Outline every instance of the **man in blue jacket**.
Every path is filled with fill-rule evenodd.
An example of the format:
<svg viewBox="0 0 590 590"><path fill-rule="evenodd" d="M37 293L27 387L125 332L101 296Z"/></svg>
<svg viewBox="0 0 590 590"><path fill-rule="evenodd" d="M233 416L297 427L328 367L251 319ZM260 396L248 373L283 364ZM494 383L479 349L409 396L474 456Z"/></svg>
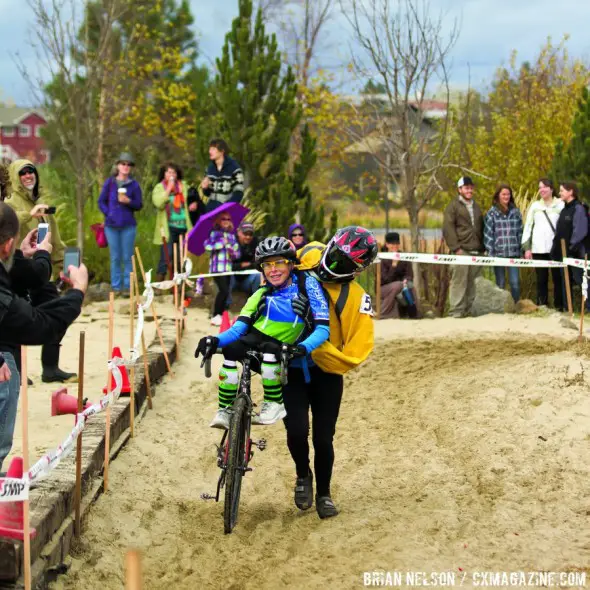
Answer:
<svg viewBox="0 0 590 590"><path fill-rule="evenodd" d="M223 139L212 139L209 145L209 153L210 161L206 175L201 184L204 193L209 199L206 206L206 212L212 211L226 202L240 202L244 194L244 178L243 171L235 160L229 157L229 147Z"/></svg>

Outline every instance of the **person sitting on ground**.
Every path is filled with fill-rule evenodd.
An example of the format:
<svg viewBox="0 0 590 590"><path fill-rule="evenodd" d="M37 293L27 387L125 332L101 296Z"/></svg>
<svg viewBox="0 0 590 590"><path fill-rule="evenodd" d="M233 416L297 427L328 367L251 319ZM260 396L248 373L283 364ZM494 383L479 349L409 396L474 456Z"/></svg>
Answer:
<svg viewBox="0 0 590 590"><path fill-rule="evenodd" d="M382 259L381 264L381 319L408 317L415 320L418 316L417 309L417 294L413 284L413 271L411 262ZM385 252L400 252L400 235L395 232L389 232L385 237Z"/></svg>
<svg viewBox="0 0 590 590"><path fill-rule="evenodd" d="M182 169L176 164L170 162L163 165L160 170L158 181L152 192L152 200L154 205L158 210L154 238L154 244L161 246L160 258L157 269L156 281L162 281L166 278L167 270L167 258L173 265L173 249L175 244L179 246L178 267L175 272L181 272L182 248L181 237L186 235L192 228L188 204L184 194L185 187L182 181ZM167 253L164 249L164 238L167 245Z"/></svg>
<svg viewBox="0 0 590 590"><path fill-rule="evenodd" d="M205 211L210 212L226 202L241 202L244 194L244 176L242 170L237 162L229 156L230 151L226 142L221 138L212 139L209 145L209 152L210 162L205 177L201 183L203 194L208 197Z"/></svg>
<svg viewBox="0 0 590 590"><path fill-rule="evenodd" d="M11 450L20 388L20 377L15 358L22 345L42 345L54 342L57 336L61 339L67 329L80 314L84 297L88 284L88 271L83 264L79 267L69 266L69 278L72 288L64 295L34 306L26 299L16 296L10 273L15 265L16 245L19 233L19 224L16 212L5 203L0 203L0 333L1 337L0 350L5 360L0 381L0 467ZM50 265L51 238L49 235L36 249L46 251L42 256L45 265ZM51 275L51 268L46 272Z"/></svg>
<svg viewBox="0 0 590 590"><path fill-rule="evenodd" d="M232 267L234 271L256 270L255 259L255 252L259 242L255 234L253 225L248 222L242 222L238 228L237 235L239 246L239 254L237 259L233 263ZM250 296L260 287L260 273L253 274L235 275L231 277L231 290L238 290L243 292Z"/></svg>
<svg viewBox="0 0 590 590"><path fill-rule="evenodd" d="M232 271L232 262L238 255L239 247L234 233L231 215L223 211L215 220L213 229L210 233L209 238L204 241L204 250L210 253L209 273L223 273ZM230 276L213 277L218 290L214 304L213 315L210 323L215 326L220 326L222 321L222 314L229 309L228 300L230 292Z"/></svg>
<svg viewBox="0 0 590 590"><path fill-rule="evenodd" d="M288 237L293 243L297 249L304 247L308 242L306 235L306 231L304 226L298 223L290 225L288 232Z"/></svg>
<svg viewBox="0 0 590 590"><path fill-rule="evenodd" d="M44 187L41 186L38 171L30 160L15 160L9 167L11 193L4 202L15 210L19 223L19 242L23 241L30 232L37 229L39 223L48 223L52 243L51 262L54 275L53 279L57 279L63 263L65 247L60 237L56 216L46 213L51 203L51 199ZM77 373L64 371L59 368L60 344L61 339L57 339L53 342L47 342L43 347L41 353L42 375L42 381L48 383L56 382L61 383L77 381ZM59 293L55 282L47 281L36 289L30 289L28 294L31 302L34 306L59 298ZM20 367L20 359L17 355L17 360Z"/></svg>
<svg viewBox="0 0 590 590"><path fill-rule="evenodd" d="M244 359L247 350L257 348L264 352L260 366L253 365L253 369L262 375L264 398L260 414L253 418L252 424L272 424L286 415L282 394L280 368L276 356L279 347L284 343L291 345L291 352L297 357L305 357L326 341L330 336L328 302L317 279L309 275L300 275L293 269L298 260L293 244L283 237L271 237L262 241L256 249L255 260L258 267L263 273L268 285L259 289L248 299L235 324L228 330L215 337L211 336L201 339L194 356L206 355L209 338L212 349L222 348L225 359L219 375L219 408L210 427L229 429L230 411L238 392L238 372L236 362ZM305 287L313 319L313 328L306 330L306 322L293 310L292 301L298 297L301 287ZM302 358L295 358L290 366L302 366Z"/></svg>

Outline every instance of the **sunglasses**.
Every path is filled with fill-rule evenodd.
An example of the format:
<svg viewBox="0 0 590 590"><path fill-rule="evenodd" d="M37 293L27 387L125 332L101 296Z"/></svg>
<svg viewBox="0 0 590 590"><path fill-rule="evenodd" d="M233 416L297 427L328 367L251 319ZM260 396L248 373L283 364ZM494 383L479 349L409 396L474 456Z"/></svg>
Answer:
<svg viewBox="0 0 590 590"><path fill-rule="evenodd" d="M292 237L304 237L305 234L301 233L294 233L293 232Z"/></svg>
<svg viewBox="0 0 590 590"><path fill-rule="evenodd" d="M125 162L123 161L118 163L121 165L126 166L131 166L133 165L129 162Z"/></svg>
<svg viewBox="0 0 590 590"><path fill-rule="evenodd" d="M18 175L21 177L28 174L33 174L35 173L35 169L30 167L26 167L19 171Z"/></svg>
<svg viewBox="0 0 590 590"><path fill-rule="evenodd" d="M221 220L219 221L232 221L231 217L223 217L219 219Z"/></svg>
<svg viewBox="0 0 590 590"><path fill-rule="evenodd" d="M275 268L278 270L283 270L287 268L290 262L291 261L284 259L273 261L266 261L261 263L261 268L264 270L269 270Z"/></svg>

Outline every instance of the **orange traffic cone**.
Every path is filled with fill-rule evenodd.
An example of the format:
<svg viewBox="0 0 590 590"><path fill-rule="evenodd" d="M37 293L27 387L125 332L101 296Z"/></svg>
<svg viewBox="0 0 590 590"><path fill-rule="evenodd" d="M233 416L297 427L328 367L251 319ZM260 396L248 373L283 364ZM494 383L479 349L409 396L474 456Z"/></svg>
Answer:
<svg viewBox="0 0 590 590"><path fill-rule="evenodd" d="M0 504L0 536L8 537L13 539L24 540L24 513L23 502L4 502ZM20 479L23 477L23 459L20 457L14 457L11 462L7 472L6 477ZM36 534L36 529L30 528L29 533L30 537L34 538Z"/></svg>
<svg viewBox="0 0 590 590"><path fill-rule="evenodd" d="M78 412L78 401L76 397L67 394L67 388L64 387L56 391L52 394L51 405L51 416L57 416L67 414L71 414L76 415ZM83 410L92 405L86 398L83 401Z"/></svg>
<svg viewBox="0 0 590 590"><path fill-rule="evenodd" d="M228 311L227 310L223 312L222 317L222 321L220 327L219 333L221 333L227 330L231 327L232 323L230 316Z"/></svg>
<svg viewBox="0 0 590 590"><path fill-rule="evenodd" d="M129 378L126 366L124 365L120 367L122 374L122 386L121 395L130 395L130 391L131 393ZM113 347L112 358L122 358L121 351L119 347ZM111 374L111 384L110 391L114 390L116 386L114 375ZM107 388L106 385L103 389L103 393L107 394Z"/></svg>

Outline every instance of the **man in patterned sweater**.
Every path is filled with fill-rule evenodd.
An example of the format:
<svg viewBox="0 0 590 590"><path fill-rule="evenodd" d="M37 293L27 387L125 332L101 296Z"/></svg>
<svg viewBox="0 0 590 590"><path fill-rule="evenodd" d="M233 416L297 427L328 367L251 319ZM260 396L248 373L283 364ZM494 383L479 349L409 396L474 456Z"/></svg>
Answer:
<svg viewBox="0 0 590 590"><path fill-rule="evenodd" d="M204 193L209 199L206 206L206 212L211 211L227 202L241 202L244 192L244 175L238 163L233 159L229 157L229 147L223 139L212 139L209 145L209 153L210 161L206 175L201 184Z"/></svg>

